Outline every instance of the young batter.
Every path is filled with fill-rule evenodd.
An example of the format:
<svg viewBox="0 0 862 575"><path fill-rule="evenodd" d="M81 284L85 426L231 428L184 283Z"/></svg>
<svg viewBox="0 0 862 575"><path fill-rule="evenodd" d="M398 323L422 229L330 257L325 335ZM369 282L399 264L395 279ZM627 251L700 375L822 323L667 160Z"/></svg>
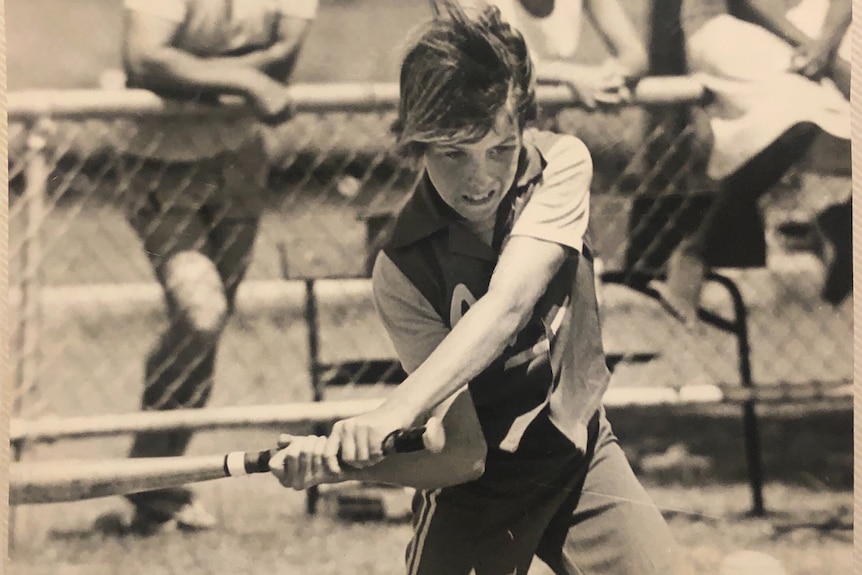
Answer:
<svg viewBox="0 0 862 575"><path fill-rule="evenodd" d="M165 297L169 323L146 360L142 408L148 410L203 407L211 392L219 340L249 263L265 199L269 167L257 121L276 122L289 115L291 104L287 83L317 4L316 0L125 0L124 60L129 86L148 89L167 97L217 104L220 95L242 96L248 103L252 113L229 117L193 117L135 118L118 124L126 129L118 144L122 158L120 173L129 222L140 238ZM168 489L129 496L136 510L130 526L137 533L149 533L173 525L189 529L210 527L214 521L187 489ZM182 456L192 436L187 430L136 434L130 457Z"/></svg>
<svg viewBox="0 0 862 575"><path fill-rule="evenodd" d="M403 152L420 162L424 175L398 219L390 241L378 257L373 274L374 296L381 318L409 376L376 411L336 423L330 437L284 437L270 467L284 485L300 490L314 484L356 479L416 487L413 537L405 554L408 574L487 575L526 574L535 555L559 574L606 574L629 575L688 573L663 517L632 472L600 404L609 380L602 345L589 244L583 239L587 227L592 166L589 152L579 139L524 128L536 113L533 69L522 37L501 19L496 7L469 18L455 5L446 5L442 15L424 29L402 60L397 138ZM427 452L381 456L381 442L390 432L422 422L433 410L442 415L448 443L440 455Z"/></svg>

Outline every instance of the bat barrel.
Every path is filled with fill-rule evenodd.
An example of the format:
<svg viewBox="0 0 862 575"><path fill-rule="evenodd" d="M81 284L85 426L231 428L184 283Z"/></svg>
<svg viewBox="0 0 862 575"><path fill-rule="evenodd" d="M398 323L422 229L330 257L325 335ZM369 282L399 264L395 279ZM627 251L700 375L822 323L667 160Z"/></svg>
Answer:
<svg viewBox="0 0 862 575"><path fill-rule="evenodd" d="M235 477L269 472L269 462L278 449L254 452L235 451L225 455L137 458L113 460L17 462L10 465L9 504L38 504L73 501L133 493L228 477ZM424 426L397 432L390 437L389 453L425 450L440 451L445 440L439 420L432 418Z"/></svg>
<svg viewBox="0 0 862 575"><path fill-rule="evenodd" d="M140 492L221 478L225 476L223 466L224 455L206 456L120 459L116 460L67 460L32 462L18 462L10 464L9 487L9 504L36 504L73 501Z"/></svg>

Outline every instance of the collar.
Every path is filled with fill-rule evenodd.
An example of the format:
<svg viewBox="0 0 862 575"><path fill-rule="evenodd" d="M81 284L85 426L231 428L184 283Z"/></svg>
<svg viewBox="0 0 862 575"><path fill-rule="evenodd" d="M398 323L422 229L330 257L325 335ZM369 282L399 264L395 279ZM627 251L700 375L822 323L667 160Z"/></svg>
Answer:
<svg viewBox="0 0 862 575"><path fill-rule="evenodd" d="M389 245L393 247L405 247L448 227L451 228L450 243L453 252L464 253L485 258L496 257L491 249L475 237L461 221L460 216L446 204L438 194L426 172L422 176L411 196L400 213L390 238ZM531 143L525 142L520 154L513 187L507 194L508 197L528 186L541 176L546 163L538 149ZM505 200L500 205L507 204Z"/></svg>

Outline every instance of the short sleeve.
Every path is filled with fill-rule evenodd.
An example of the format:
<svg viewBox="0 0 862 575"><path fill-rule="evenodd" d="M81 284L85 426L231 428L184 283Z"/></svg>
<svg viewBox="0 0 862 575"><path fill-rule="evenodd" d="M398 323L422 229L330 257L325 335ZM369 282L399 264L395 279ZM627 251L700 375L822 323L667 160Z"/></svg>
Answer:
<svg viewBox="0 0 862 575"><path fill-rule="evenodd" d="M279 10L282 15L297 18L311 20L315 18L318 10L318 0L277 0Z"/></svg>
<svg viewBox="0 0 862 575"><path fill-rule="evenodd" d="M427 300L383 251L379 253L372 274L372 284L375 307L388 334L405 371L410 373L420 366L449 333L448 328Z"/></svg>
<svg viewBox="0 0 862 575"><path fill-rule="evenodd" d="M127 10L143 13L154 16L159 17L172 22L183 22L186 16L187 4L186 0L124 0L124 5Z"/></svg>
<svg viewBox="0 0 862 575"><path fill-rule="evenodd" d="M511 236L527 236L566 246L579 251L583 250L583 239L587 229L589 217L590 188L593 172L592 160L589 151L581 140L572 136L562 136L552 144L548 152L543 154L546 164L541 182L537 184L511 231Z"/></svg>

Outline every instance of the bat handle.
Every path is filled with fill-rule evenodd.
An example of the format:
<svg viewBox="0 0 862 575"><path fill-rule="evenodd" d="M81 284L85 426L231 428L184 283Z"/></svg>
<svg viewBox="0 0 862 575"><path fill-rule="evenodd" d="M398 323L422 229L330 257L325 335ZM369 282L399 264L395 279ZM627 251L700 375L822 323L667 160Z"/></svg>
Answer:
<svg viewBox="0 0 862 575"><path fill-rule="evenodd" d="M389 434L383 441L383 455L394 453L405 453L426 450L436 453L441 452L445 444L445 435L442 424L438 418L431 417L425 425L403 430L397 430Z"/></svg>
<svg viewBox="0 0 862 575"><path fill-rule="evenodd" d="M228 477L241 476L251 474L269 472L269 460L278 452L278 448L257 452L243 452L239 451L231 452L225 455L223 465L224 474Z"/></svg>
<svg viewBox="0 0 862 575"><path fill-rule="evenodd" d="M432 417L422 426L393 432L383 440L383 454L415 452L427 450L433 453L439 453L445 445L445 435L443 427L439 419ZM224 471L226 476L237 476L269 472L269 461L278 451L277 448L258 452L231 452L226 455L224 461Z"/></svg>

